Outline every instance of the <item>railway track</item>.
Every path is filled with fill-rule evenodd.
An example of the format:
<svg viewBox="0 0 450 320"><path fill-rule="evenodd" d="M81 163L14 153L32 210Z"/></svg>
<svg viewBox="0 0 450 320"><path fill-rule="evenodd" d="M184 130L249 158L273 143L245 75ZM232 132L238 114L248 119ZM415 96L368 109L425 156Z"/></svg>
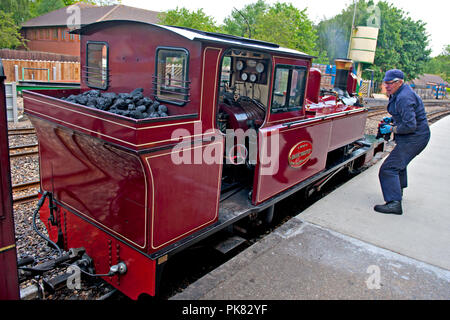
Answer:
<svg viewBox="0 0 450 320"><path fill-rule="evenodd" d="M433 119L438 118L438 119L449 114L450 114L450 105L448 104L441 105L428 103L424 105L427 110L427 116L428 120L432 123ZM368 117L371 118L375 118L381 116L379 115L387 114L386 107L387 106L378 106L374 107L369 107L368 110L369 110ZM435 108L438 110L433 110Z"/></svg>
<svg viewBox="0 0 450 320"><path fill-rule="evenodd" d="M8 129L8 134L9 136L18 135L23 135L36 134L35 128L17 128L13 129Z"/></svg>
<svg viewBox="0 0 450 320"><path fill-rule="evenodd" d="M35 180L33 181L32 181L16 184L12 186L13 196L13 203L16 204L26 203L32 201L37 200L38 198L38 192L36 191L34 192L29 190L32 190L40 187L40 182L39 180ZM13 195L16 194L16 196Z"/></svg>
<svg viewBox="0 0 450 320"><path fill-rule="evenodd" d="M34 144L30 144L15 146L9 148L10 153L10 158L14 158L28 156L37 155L38 153L38 145L39 144L35 143Z"/></svg>

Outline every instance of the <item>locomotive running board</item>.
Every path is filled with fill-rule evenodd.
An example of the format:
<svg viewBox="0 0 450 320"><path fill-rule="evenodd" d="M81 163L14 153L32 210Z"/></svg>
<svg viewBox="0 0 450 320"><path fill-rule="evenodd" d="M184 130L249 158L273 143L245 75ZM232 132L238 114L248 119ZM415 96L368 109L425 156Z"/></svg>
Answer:
<svg viewBox="0 0 450 320"><path fill-rule="evenodd" d="M174 243L159 251L149 255L150 259L157 259L166 255L172 255L210 236L232 224L248 216L253 213L258 213L270 207L306 187L326 177L335 171L355 160L371 152L383 151L380 145L384 144L384 140L380 139L376 139L372 136L365 135L365 138L354 142L364 146L343 157L340 161L311 177L256 206L251 203L249 196L250 188L244 188L220 202L219 213L219 217L216 223L205 228ZM371 153L370 158L375 155Z"/></svg>

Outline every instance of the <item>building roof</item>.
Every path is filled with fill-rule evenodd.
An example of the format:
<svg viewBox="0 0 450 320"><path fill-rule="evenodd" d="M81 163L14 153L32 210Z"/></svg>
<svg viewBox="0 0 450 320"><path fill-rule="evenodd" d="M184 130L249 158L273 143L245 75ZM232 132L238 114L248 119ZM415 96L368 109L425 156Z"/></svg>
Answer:
<svg viewBox="0 0 450 320"><path fill-rule="evenodd" d="M161 12L147 10L123 5L98 6L82 3L75 4L80 8L81 16L80 26L82 26L96 22L123 19L128 20L134 20L149 23L158 23L159 21L158 14ZM74 14L74 11L67 11L69 7L65 7L48 13L38 17L29 20L22 24L22 28L40 27L63 26L67 25L70 17Z"/></svg>
<svg viewBox="0 0 450 320"><path fill-rule="evenodd" d="M420 77L413 80L410 82L416 86L438 85L444 84L444 85L448 86L449 84L445 81L439 75L429 74L424 74L420 76Z"/></svg>

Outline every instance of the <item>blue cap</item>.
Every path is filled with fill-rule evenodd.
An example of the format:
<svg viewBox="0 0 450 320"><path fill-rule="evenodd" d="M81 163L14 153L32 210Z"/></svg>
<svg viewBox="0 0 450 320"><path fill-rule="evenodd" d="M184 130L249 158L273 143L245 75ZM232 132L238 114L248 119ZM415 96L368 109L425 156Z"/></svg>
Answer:
<svg viewBox="0 0 450 320"><path fill-rule="evenodd" d="M391 81L397 79L404 79L404 73L400 70L396 69L392 69L387 71L383 80L384 81Z"/></svg>

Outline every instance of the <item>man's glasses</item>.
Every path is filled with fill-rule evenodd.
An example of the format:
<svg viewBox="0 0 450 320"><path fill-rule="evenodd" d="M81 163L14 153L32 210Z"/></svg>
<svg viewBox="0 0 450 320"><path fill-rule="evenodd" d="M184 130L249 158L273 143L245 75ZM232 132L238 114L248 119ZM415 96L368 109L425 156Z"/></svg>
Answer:
<svg viewBox="0 0 450 320"><path fill-rule="evenodd" d="M399 81L401 79L395 79L391 81L384 82L385 85L391 85Z"/></svg>

